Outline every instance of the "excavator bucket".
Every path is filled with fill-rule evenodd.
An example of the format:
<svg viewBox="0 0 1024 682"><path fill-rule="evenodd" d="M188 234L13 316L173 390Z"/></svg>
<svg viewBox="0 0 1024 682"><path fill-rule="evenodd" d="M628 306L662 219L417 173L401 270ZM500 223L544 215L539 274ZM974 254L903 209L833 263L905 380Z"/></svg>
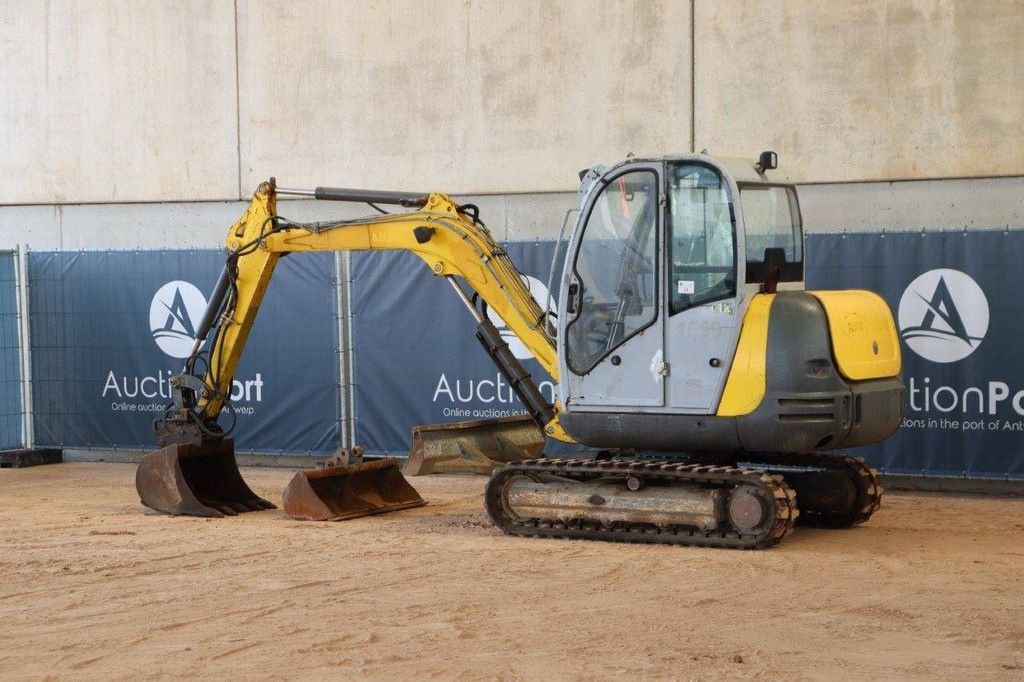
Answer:
<svg viewBox="0 0 1024 682"><path fill-rule="evenodd" d="M357 446L350 455L345 449L337 456L328 460L326 468L301 471L295 474L283 492L283 508L290 517L300 520L336 521L422 506L427 504L402 475L396 459L386 458L362 460L362 449Z"/></svg>
<svg viewBox="0 0 1024 682"><path fill-rule="evenodd" d="M412 429L410 455L403 469L406 475L415 476L433 473L472 473L488 475L505 464L536 458L542 452L545 441L543 432L528 414L509 417L417 426Z"/></svg>
<svg viewBox="0 0 1024 682"><path fill-rule="evenodd" d="M177 444L168 446L143 456L136 473L136 487L143 504L158 511L174 515L187 515L205 517L233 516L239 513L275 508L274 504L256 495L243 480L234 457L233 440L227 439L218 442L199 444Z"/></svg>

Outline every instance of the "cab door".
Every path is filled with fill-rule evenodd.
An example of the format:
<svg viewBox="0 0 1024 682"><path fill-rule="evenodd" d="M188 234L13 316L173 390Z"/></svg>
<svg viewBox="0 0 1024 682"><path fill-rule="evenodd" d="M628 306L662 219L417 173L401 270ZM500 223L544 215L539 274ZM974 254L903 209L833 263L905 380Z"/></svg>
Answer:
<svg viewBox="0 0 1024 682"><path fill-rule="evenodd" d="M741 303L736 293L743 290L737 259L743 234L737 227L737 213L734 200L735 190L725 173L708 162L693 160L670 162L666 168L667 180L668 306L666 326L666 360L668 364L667 405L675 413L708 414L716 411L734 355L741 324Z"/></svg>
<svg viewBox="0 0 1024 682"><path fill-rule="evenodd" d="M663 406L665 401L663 285L662 245L663 201L660 164L632 164L599 180L583 208L581 220L571 242L561 289L559 332L558 338L561 376L560 395L567 410L589 409L610 411L617 407Z"/></svg>

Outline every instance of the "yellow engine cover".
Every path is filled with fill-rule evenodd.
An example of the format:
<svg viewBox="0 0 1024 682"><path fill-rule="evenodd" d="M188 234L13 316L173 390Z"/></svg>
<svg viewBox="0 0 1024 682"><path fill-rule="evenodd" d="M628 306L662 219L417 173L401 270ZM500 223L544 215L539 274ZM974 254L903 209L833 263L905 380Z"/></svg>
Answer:
<svg viewBox="0 0 1024 682"><path fill-rule="evenodd" d="M840 372L847 379L855 381L893 377L901 372L901 355L897 330L888 304L878 294L865 290L842 290L838 291L808 291L819 300L826 313L834 356Z"/></svg>
<svg viewBox="0 0 1024 682"><path fill-rule="evenodd" d="M886 302L875 293L865 290L807 291L818 300L826 314L831 348L839 373L850 382L895 377L901 372L901 358L899 340L892 314ZM766 391L768 334L771 310L775 295L760 294L753 297L745 316L736 352L716 415L724 417L747 415L757 409L764 397Z"/></svg>

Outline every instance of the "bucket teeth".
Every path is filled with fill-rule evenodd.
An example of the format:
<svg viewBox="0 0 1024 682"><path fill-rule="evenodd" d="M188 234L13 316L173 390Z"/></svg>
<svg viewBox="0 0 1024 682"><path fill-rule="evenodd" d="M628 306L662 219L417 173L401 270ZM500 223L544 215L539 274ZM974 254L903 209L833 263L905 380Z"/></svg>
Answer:
<svg viewBox="0 0 1024 682"><path fill-rule="evenodd" d="M245 512L276 508L273 504L255 494L242 479L235 460L232 440L228 439L200 444L183 444L171 445L143 456L136 473L136 487L143 505L168 514L207 517L233 516Z"/></svg>

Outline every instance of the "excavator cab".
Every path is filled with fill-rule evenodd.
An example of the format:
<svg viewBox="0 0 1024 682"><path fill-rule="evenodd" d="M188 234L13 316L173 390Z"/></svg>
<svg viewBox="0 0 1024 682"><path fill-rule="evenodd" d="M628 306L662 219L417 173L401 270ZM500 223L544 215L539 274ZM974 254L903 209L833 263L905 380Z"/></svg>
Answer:
<svg viewBox="0 0 1024 682"><path fill-rule="evenodd" d="M665 451L786 451L822 449L876 442L895 430L900 412L899 351L887 305L870 292L805 292L803 284L803 232L796 190L776 167L776 155L766 151L759 160L716 158L701 154L650 160L632 159L599 173L588 173L580 217L570 240L561 286L558 339L560 423L572 437L591 446ZM851 410L858 403L885 417L869 424ZM833 342L848 337L855 313L859 338L850 345ZM774 344L767 340L769 316Z"/></svg>
<svg viewBox="0 0 1024 682"><path fill-rule="evenodd" d="M748 284L748 272L761 264L752 260L749 269L742 255L771 246L782 266L775 281L802 283L802 232L793 188L756 173L751 163L735 164L750 177L742 185L721 161L700 155L675 159L627 162L606 172L587 192L579 223L570 241L570 259L564 270L562 304L567 314L560 319L561 399L580 429L579 421L607 420L613 408L631 415L662 412L709 414L716 410L735 351L744 314L752 296L760 291L763 277ZM745 231L744 209L749 194L772 213L771 220L759 220Z"/></svg>

